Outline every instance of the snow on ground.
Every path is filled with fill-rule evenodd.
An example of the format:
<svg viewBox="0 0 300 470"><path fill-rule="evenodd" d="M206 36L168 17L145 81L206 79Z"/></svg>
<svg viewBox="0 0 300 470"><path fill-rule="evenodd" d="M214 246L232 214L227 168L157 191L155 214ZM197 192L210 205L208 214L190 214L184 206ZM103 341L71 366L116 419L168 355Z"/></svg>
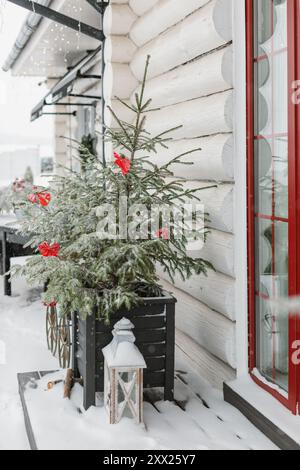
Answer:
<svg viewBox="0 0 300 470"><path fill-rule="evenodd" d="M0 450L29 449L25 431L23 415L18 392L17 373L22 372L30 372L34 370L52 370L57 367L57 362L48 351L46 345L44 319L44 308L41 304L39 292L35 291L28 291L23 283L17 287L13 282L14 297L10 298L2 296L2 277L0 276L0 363Z"/></svg>
<svg viewBox="0 0 300 470"><path fill-rule="evenodd" d="M191 377L181 373L176 382L176 397L181 407L169 402L163 402L154 398L155 407L149 403L144 404L145 427L136 425L133 421L126 418L118 425L110 426L107 421L107 417L101 404L85 412L82 408L82 389L78 384L74 387L71 400L63 400L63 385L58 383L51 392L47 390L47 381L64 377L64 371L44 377L40 380L36 389L28 387L25 393L34 433L39 449L93 449L97 450L130 449L139 449L158 450L162 449L237 450L273 450L277 448L235 409L223 401L221 393L203 383L196 387L197 395L184 383ZM57 360L47 351L45 333L45 314L38 290L30 290L22 281L13 285L13 298L7 298L0 294L0 449L28 449L21 405L18 393L17 373L57 369ZM6 360L2 361L1 344L5 346Z"/></svg>
<svg viewBox="0 0 300 470"><path fill-rule="evenodd" d="M173 403L160 401L156 401L154 406L148 402L144 404L144 414L145 426L135 424L133 420L124 417L118 425L108 425L108 418L100 400L97 407L92 407L86 413L82 407L82 388L79 384L75 386L72 392L71 400L63 400L63 384L59 383L51 390L47 390L47 382L63 380L65 372L61 371L44 376L34 384L38 388L32 388L32 383L26 388L25 397L38 449L45 450L74 450L78 449L87 450L129 450L241 450L276 450L275 446L246 420L239 412L223 402L219 395L208 388L202 390L203 394L210 393L210 403L214 402L215 409L209 409L200 402L199 398L193 395L180 380L176 381L177 394L184 402L185 410Z"/></svg>

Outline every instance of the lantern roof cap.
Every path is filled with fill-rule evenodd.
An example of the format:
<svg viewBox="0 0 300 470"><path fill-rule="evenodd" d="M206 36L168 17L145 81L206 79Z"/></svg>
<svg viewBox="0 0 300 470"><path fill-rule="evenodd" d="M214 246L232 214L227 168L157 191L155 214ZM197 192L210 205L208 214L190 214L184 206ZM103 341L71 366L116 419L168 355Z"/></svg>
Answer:
<svg viewBox="0 0 300 470"><path fill-rule="evenodd" d="M133 323L128 319L124 317L114 325L114 329L117 330L132 330L134 327Z"/></svg>
<svg viewBox="0 0 300 470"><path fill-rule="evenodd" d="M108 366L114 368L146 368L146 364L143 356L135 344L135 337L132 331L134 325L128 319L124 318L115 324L113 332L113 339L109 345L105 347L102 351Z"/></svg>

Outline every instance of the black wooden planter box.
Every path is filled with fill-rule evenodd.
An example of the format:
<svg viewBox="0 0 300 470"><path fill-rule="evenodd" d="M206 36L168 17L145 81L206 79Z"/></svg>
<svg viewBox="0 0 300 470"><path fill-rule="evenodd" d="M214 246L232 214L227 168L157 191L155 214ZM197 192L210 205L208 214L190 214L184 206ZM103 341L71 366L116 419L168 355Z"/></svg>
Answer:
<svg viewBox="0 0 300 470"><path fill-rule="evenodd" d="M174 400L174 366L175 344L175 307L176 299L166 292L163 297L145 299L144 304L135 308L131 311L124 310L119 312L111 318L111 325L106 325L103 319L95 319L94 315L83 321L78 314L73 314L73 367L76 378L82 377L84 382L84 409L95 405L95 392L103 392L104 386L104 361L102 350L112 339L111 332L115 323L123 317L129 318L135 326L134 333L136 337L136 343L144 357L147 365L144 375L144 388L163 388L165 400Z"/></svg>

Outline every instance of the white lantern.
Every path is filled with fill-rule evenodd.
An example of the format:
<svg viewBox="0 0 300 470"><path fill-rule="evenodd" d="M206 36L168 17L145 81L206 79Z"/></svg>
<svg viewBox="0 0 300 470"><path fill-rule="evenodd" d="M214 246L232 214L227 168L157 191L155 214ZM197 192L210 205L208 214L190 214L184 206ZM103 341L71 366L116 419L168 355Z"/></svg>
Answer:
<svg viewBox="0 0 300 470"><path fill-rule="evenodd" d="M143 371L146 367L145 361L141 353L135 344L135 337L132 331L134 326L128 319L124 318L114 325L112 342L102 350L104 357L104 403L110 419L110 424L116 424L121 420L122 416L126 416L134 418L138 424L143 422Z"/></svg>

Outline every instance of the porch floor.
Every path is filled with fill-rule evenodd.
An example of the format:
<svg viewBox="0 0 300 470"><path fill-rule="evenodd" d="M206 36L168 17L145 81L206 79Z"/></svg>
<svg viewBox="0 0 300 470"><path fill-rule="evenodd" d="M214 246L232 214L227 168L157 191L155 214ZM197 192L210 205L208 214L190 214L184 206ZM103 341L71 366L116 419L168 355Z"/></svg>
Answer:
<svg viewBox="0 0 300 470"><path fill-rule="evenodd" d="M62 400L62 385L58 384L51 392L45 391L48 380L64 377L64 372L53 373L38 380L36 390L27 386L24 395L38 449L112 449L145 449L159 450L163 449L236 450L276 450L275 446L238 411L230 405L224 402L222 393L213 389L207 384L200 381L196 387L184 369L184 364L179 364L176 374L175 403L163 402L155 393L147 393L144 407L145 427L135 425L131 420L125 418L119 425L113 426L108 425L100 396L98 406L85 412L81 407L82 399L82 388L77 384L73 391L71 400ZM38 290L31 290L20 280L17 285L13 286L14 298L0 297L0 449L29 449L22 407L18 391L17 374L32 371L57 369L57 361L47 350L45 342L44 312Z"/></svg>

